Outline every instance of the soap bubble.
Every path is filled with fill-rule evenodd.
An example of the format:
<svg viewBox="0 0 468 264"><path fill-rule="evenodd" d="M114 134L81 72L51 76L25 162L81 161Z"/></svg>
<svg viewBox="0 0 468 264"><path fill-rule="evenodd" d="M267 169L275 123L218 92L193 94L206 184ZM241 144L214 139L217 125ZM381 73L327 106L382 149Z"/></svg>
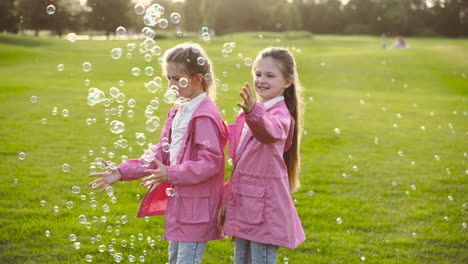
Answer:
<svg viewBox="0 0 468 264"><path fill-rule="evenodd" d="M112 122L111 120L109 127L112 133L117 134L118 134L122 133L125 129L125 124L123 122L115 120L113 120Z"/></svg>
<svg viewBox="0 0 468 264"><path fill-rule="evenodd" d="M111 57L116 60L119 59L120 59L120 56L121 58L123 52L122 48L115 48L111 50Z"/></svg>
<svg viewBox="0 0 468 264"><path fill-rule="evenodd" d="M147 66L145 69L145 74L148 76L152 76L154 73L154 68L150 66Z"/></svg>
<svg viewBox="0 0 468 264"><path fill-rule="evenodd" d="M158 22L158 24L161 29L163 29L167 28L168 24L168 23L167 19L161 18L163 19L159 19Z"/></svg>
<svg viewBox="0 0 468 264"><path fill-rule="evenodd" d="M250 57L246 57L244 60L244 65L247 66L251 66L253 62L253 61Z"/></svg>
<svg viewBox="0 0 468 264"><path fill-rule="evenodd" d="M18 157L20 160L24 160L26 155L24 152L19 152Z"/></svg>
<svg viewBox="0 0 468 264"><path fill-rule="evenodd" d="M65 162L62 166L62 171L67 173L68 172L70 171L70 165L66 163Z"/></svg>
<svg viewBox="0 0 468 264"><path fill-rule="evenodd" d="M116 36L121 37L125 36L127 33L127 31L125 27L121 26L120 26L118 27L117 27L115 31L116 35Z"/></svg>
<svg viewBox="0 0 468 264"><path fill-rule="evenodd" d="M92 64L89 62L84 62L82 65L82 67L83 71L87 72L91 71L92 68Z"/></svg>
<svg viewBox="0 0 468 264"><path fill-rule="evenodd" d="M188 79L183 77L179 79L179 86L183 88L187 87L189 83Z"/></svg>
<svg viewBox="0 0 468 264"><path fill-rule="evenodd" d="M206 63L206 59L202 56L201 56L197 58L197 64L201 66L205 64Z"/></svg>
<svg viewBox="0 0 468 264"><path fill-rule="evenodd" d="M47 14L51 15L55 14L56 11L56 7L53 5L48 5L46 8L46 10Z"/></svg>
<svg viewBox="0 0 468 264"><path fill-rule="evenodd" d="M134 8L136 14L140 15L144 14L145 10L146 9L144 5L140 3L139 3L135 5Z"/></svg>
<svg viewBox="0 0 468 264"><path fill-rule="evenodd" d="M75 242L73 245L75 249L80 249L81 247L81 243L79 242Z"/></svg>
<svg viewBox="0 0 468 264"><path fill-rule="evenodd" d="M67 34L66 39L73 43L77 40L77 36L76 34L72 32L72 33Z"/></svg>
<svg viewBox="0 0 468 264"><path fill-rule="evenodd" d="M132 75L136 76L136 77L140 75L141 71L140 68L136 67L133 67L131 70Z"/></svg>
<svg viewBox="0 0 468 264"><path fill-rule="evenodd" d="M72 189L72 193L79 194L81 192L81 188L77 186L73 186Z"/></svg>
<svg viewBox="0 0 468 264"><path fill-rule="evenodd" d="M167 188L166 191L167 196L172 197L176 195L176 192L174 188Z"/></svg>
<svg viewBox="0 0 468 264"><path fill-rule="evenodd" d="M146 128L149 132L153 132L157 130L157 129L160 125L160 121L159 117L155 116L147 120L146 124Z"/></svg>
<svg viewBox="0 0 468 264"><path fill-rule="evenodd" d="M175 102L179 95L178 91L174 89L169 89L165 92L164 97L164 102L167 102L165 103L170 104L175 103Z"/></svg>
<svg viewBox="0 0 468 264"><path fill-rule="evenodd" d="M174 24L179 24L181 20L181 15L179 14L180 13L175 12L171 13L170 17L170 21Z"/></svg>
<svg viewBox="0 0 468 264"><path fill-rule="evenodd" d="M57 69L59 71L63 71L64 69L64 64L58 64Z"/></svg>

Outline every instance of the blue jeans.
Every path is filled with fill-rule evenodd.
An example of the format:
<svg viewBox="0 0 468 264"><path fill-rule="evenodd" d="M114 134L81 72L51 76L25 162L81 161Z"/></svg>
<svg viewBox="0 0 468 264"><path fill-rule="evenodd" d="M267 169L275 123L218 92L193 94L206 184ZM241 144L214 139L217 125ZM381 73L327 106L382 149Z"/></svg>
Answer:
<svg viewBox="0 0 468 264"><path fill-rule="evenodd" d="M278 255L278 246L267 244L259 243L236 237L235 240L235 264L276 264Z"/></svg>
<svg viewBox="0 0 468 264"><path fill-rule="evenodd" d="M169 241L169 264L197 264L201 263L206 248L207 242L189 242L173 241Z"/></svg>

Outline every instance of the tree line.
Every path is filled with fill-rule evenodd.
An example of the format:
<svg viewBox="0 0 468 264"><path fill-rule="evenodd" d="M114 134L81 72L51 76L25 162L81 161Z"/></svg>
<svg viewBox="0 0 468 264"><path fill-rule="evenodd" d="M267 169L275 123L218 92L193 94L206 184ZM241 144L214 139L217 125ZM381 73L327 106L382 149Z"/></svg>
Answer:
<svg viewBox="0 0 468 264"><path fill-rule="evenodd" d="M171 12L181 13L182 21L178 26L182 31L195 32L205 26L214 30L218 35L242 31L273 31L306 30L313 33L328 34L386 34L390 35L468 37L468 0L349 0L345 5L339 0L189 0L181 1L161 0L155 1L147 0L147 4L157 3L164 6L166 18ZM50 30L59 35L69 32L99 31L108 35L113 33L118 26L123 26L130 30L137 31L144 27L142 16L135 12L135 0L88 0L82 5L80 0L0 0L0 31L17 33L27 29L36 31L36 36L40 30ZM49 15L46 11L48 5L54 5L56 11Z"/></svg>

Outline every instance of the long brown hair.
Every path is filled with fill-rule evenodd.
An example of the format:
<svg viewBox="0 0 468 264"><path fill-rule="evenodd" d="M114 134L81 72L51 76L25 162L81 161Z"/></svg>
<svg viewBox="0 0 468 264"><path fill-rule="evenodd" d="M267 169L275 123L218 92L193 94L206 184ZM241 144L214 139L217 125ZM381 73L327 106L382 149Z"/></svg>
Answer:
<svg viewBox="0 0 468 264"><path fill-rule="evenodd" d="M261 59L269 57L273 59L280 69L285 79L291 80L291 84L283 93L287 107L294 120L294 132L291 146L288 151L283 154L283 158L287 167L290 191L293 192L297 190L300 186L299 173L300 175L300 144L303 124L303 112L302 87L300 84L297 72L295 59L287 49L279 47L270 47L261 51L257 57L253 65L253 70L254 72L258 62Z"/></svg>
<svg viewBox="0 0 468 264"><path fill-rule="evenodd" d="M181 66L186 73L192 77L200 73L203 77L202 84L203 89L214 102L216 99L216 88L213 81L215 77L213 71L212 63L207 54L204 50L199 44L186 42L177 45L172 48L168 49L164 54L163 73L166 74L166 67L168 62L176 63Z"/></svg>

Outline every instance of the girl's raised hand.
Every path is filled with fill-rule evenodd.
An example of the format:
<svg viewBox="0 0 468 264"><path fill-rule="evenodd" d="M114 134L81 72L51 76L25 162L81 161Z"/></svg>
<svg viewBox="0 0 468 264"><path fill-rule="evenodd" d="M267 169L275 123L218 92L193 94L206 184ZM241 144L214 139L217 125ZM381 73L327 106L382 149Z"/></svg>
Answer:
<svg viewBox="0 0 468 264"><path fill-rule="evenodd" d="M162 163L156 159L154 161L157 166L157 169L152 170L152 169L145 170L145 172L151 174L151 175L145 178L140 185L146 188L150 188L151 186L151 190L155 189L160 183L167 181L167 166L166 166Z"/></svg>
<svg viewBox="0 0 468 264"><path fill-rule="evenodd" d="M243 87L241 92L240 93L241 98L242 96L243 102L244 103L239 103L238 101L237 105L241 107L243 110L245 114L249 114L253 109L255 105L255 100L252 93L249 83L246 82Z"/></svg>
<svg viewBox="0 0 468 264"><path fill-rule="evenodd" d="M101 178L95 180L87 185L92 186L93 190L98 188L102 186L105 186L99 192L103 192L113 184L121 179L121 174L117 167L110 165L107 161L103 160L102 161L106 166L108 171L99 173L95 173L88 175L91 177L99 177Z"/></svg>

